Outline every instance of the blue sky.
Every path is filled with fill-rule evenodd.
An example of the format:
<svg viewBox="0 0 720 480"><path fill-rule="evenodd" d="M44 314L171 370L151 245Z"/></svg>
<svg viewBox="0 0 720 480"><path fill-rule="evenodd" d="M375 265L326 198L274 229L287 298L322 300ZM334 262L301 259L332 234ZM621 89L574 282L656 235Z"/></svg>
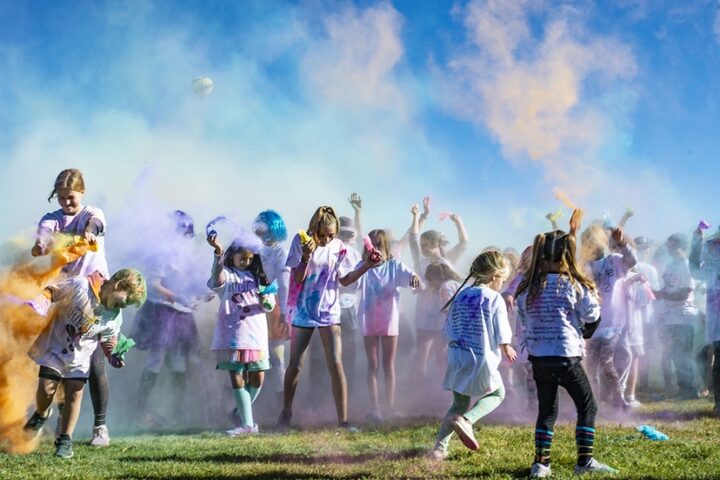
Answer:
<svg viewBox="0 0 720 480"><path fill-rule="evenodd" d="M368 226L388 225L399 231L406 227L410 204L431 193L437 210L459 211L477 243L521 246L548 223L541 216L560 205L553 197L555 187L566 191L595 218L606 208L619 218L626 204L635 208L634 232L658 236L692 228L699 217L720 224L713 203L720 173L719 151L720 7L716 1L681 2L645 1L591 2L307 1L0 2L0 167L4 172L0 186L17 198L0 231L4 238L29 228L49 206L45 200L56 173L73 165L87 173L88 201L100 204L110 213L122 211L138 196L136 178L143 169L152 168L149 189L158 208L180 206L203 218L230 212L246 220L260 209L273 207L301 226L317 204L330 203L349 214L345 198L356 189L366 198ZM189 82L198 75L212 76L216 90L203 101L193 96Z"/></svg>

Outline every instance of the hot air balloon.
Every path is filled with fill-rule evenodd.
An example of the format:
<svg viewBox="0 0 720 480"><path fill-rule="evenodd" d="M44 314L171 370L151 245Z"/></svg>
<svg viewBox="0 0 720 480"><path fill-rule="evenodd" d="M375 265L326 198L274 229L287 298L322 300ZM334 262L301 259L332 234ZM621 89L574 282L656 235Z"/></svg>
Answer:
<svg viewBox="0 0 720 480"><path fill-rule="evenodd" d="M192 88L194 93L201 98L205 98L212 93L214 86L213 80L207 76L201 76L193 79L192 84Z"/></svg>

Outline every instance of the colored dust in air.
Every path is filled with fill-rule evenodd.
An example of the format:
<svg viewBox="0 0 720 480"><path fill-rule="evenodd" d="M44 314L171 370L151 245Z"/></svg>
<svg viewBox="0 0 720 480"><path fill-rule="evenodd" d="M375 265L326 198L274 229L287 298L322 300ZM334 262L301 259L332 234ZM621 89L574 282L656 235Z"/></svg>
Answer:
<svg viewBox="0 0 720 480"><path fill-rule="evenodd" d="M63 234L54 236L53 246L48 256L33 258L29 255L31 245L26 246L17 241L3 255L6 266L0 270L0 449L10 453L29 453L36 447L37 441L23 430L29 407L34 403L38 366L26 355L36 338L51 322L54 312L52 308L47 317L40 316L24 303L40 295L44 287L60 277L62 267L76 260L89 251L97 251L97 245L91 245L82 237Z"/></svg>

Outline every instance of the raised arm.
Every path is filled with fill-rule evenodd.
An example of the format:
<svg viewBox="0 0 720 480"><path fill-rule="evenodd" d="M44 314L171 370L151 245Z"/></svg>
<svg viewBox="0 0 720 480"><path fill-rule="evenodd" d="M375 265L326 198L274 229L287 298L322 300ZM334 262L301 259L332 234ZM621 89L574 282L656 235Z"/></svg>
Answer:
<svg viewBox="0 0 720 480"><path fill-rule="evenodd" d="M452 220L456 227L458 235L458 244L446 253L446 257L451 263L455 264L464 252L466 251L468 243L468 236L463 223L459 215L452 213L449 218Z"/></svg>
<svg viewBox="0 0 720 480"><path fill-rule="evenodd" d="M637 264L637 258L630 248L629 248L623 232L622 227L616 227L612 232L612 238L618 247L618 251L622 256L622 263L626 272L628 271Z"/></svg>
<svg viewBox="0 0 720 480"><path fill-rule="evenodd" d="M213 233L207 237L207 241L214 249L214 256L210 280L211 288L219 287L225 284L226 279L223 267L223 255L224 251L222 246L217 238L217 235Z"/></svg>
<svg viewBox="0 0 720 480"><path fill-rule="evenodd" d="M357 247L360 251L362 248L363 237L364 237L361 218L362 202L361 197L357 193L353 192L350 197L349 201L354 210L354 221L356 232L356 239Z"/></svg>
<svg viewBox="0 0 720 480"><path fill-rule="evenodd" d="M420 221L419 206L415 204L411 207L412 221L408 234L408 241L413 261L414 270L418 272L420 271L420 248L419 241Z"/></svg>

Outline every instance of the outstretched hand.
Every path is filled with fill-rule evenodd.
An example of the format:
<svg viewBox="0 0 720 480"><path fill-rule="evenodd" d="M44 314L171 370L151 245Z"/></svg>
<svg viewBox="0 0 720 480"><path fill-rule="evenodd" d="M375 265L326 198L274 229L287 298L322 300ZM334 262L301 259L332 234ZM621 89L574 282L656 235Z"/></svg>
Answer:
<svg viewBox="0 0 720 480"><path fill-rule="evenodd" d="M584 215L584 210L578 208L574 209L569 222L569 229L570 227L569 235L576 237L579 230L580 230L581 226L582 219Z"/></svg>
<svg viewBox="0 0 720 480"><path fill-rule="evenodd" d="M412 217L417 217L419 214L419 208L418 204L413 204L411 208L411 214L414 216Z"/></svg>
<svg viewBox="0 0 720 480"><path fill-rule="evenodd" d="M211 245L215 250L215 254L217 255L221 255L223 251L223 248L221 244L217 238L217 234L215 233L210 233L212 234L208 235L206 239L209 245Z"/></svg>
<svg viewBox="0 0 720 480"><path fill-rule="evenodd" d="M356 212L361 210L362 208L362 202L361 198L357 193L353 192L349 198L349 201L351 205Z"/></svg>
<svg viewBox="0 0 720 480"><path fill-rule="evenodd" d="M423 198L423 216L429 216L430 212L430 208L431 198L430 196L427 196Z"/></svg>

